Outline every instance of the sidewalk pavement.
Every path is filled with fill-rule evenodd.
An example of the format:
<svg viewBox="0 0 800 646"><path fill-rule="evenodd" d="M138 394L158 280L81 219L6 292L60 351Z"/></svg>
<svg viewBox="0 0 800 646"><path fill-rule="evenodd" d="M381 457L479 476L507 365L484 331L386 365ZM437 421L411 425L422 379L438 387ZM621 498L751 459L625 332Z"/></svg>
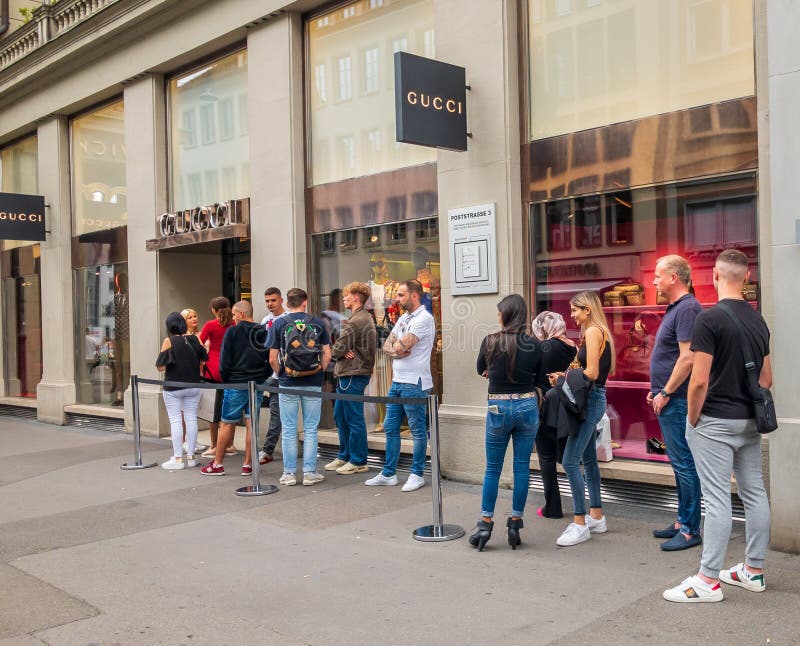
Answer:
<svg viewBox="0 0 800 646"><path fill-rule="evenodd" d="M566 521L538 519L534 511L541 503L541 494L531 492L521 548L512 552L505 539L504 520L510 509L510 491L500 491L495 532L483 553L476 552L464 538L444 544L412 541L411 530L431 522L431 487L403 494L398 487L365 488L364 477L331 475L315 487L283 487L274 495L251 498L235 497L235 488L250 483L232 467L226 477L202 477L197 469L170 472L157 468L122 472L118 466L133 459L132 439L129 435L54 426L0 416L0 645L15 644L414 644L646 644L651 643L800 644L800 557L770 552L763 595L725 586L725 601L715 604L672 604L662 600L661 592L697 570L700 551L663 554L649 532L670 522L668 513L607 505L609 532L573 548L559 548L554 544ZM480 506L480 487L444 483L445 521L473 528ZM171 449L167 440L144 440L145 461L167 460ZM735 522L728 563L743 560L743 525ZM280 461L262 468L262 482L275 483L281 472ZM239 467L242 456L226 459L226 466Z"/></svg>

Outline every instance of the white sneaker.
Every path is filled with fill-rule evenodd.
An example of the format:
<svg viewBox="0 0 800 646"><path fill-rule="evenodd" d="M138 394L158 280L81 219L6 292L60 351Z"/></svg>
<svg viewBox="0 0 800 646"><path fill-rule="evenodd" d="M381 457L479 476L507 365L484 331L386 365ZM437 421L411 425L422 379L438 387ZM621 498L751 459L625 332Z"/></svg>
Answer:
<svg viewBox="0 0 800 646"><path fill-rule="evenodd" d="M719 581L712 587L701 580L698 576L694 575L687 578L677 586L663 592L663 598L668 601L683 603L712 602L723 601L723 595Z"/></svg>
<svg viewBox="0 0 800 646"><path fill-rule="evenodd" d="M575 522L569 524L562 534L556 541L558 546L572 546L587 541L592 537L588 526L576 524Z"/></svg>
<svg viewBox="0 0 800 646"><path fill-rule="evenodd" d="M295 486L297 483L295 474L291 473L284 473L279 480L279 484L287 486Z"/></svg>
<svg viewBox="0 0 800 646"><path fill-rule="evenodd" d="M377 475L365 481L366 486L395 486L399 483L396 475L389 477L384 476L382 472Z"/></svg>
<svg viewBox="0 0 800 646"><path fill-rule="evenodd" d="M179 470L184 469L185 465L183 460L177 459L173 455L169 460L165 462L161 465L163 469L168 470Z"/></svg>
<svg viewBox="0 0 800 646"><path fill-rule="evenodd" d="M751 574L745 567L743 563L739 563L735 566L727 570L721 570L719 574L720 581L730 585L741 587L752 592L761 592L765 590L765 584L763 574Z"/></svg>
<svg viewBox="0 0 800 646"><path fill-rule="evenodd" d="M326 478L322 474L314 472L316 473L304 473L303 483L302 481L303 486L312 486L319 483L323 482Z"/></svg>
<svg viewBox="0 0 800 646"><path fill-rule="evenodd" d="M403 485L402 490L404 492L411 492L419 489L425 485L425 481L423 477L412 473L409 476L405 484Z"/></svg>
<svg viewBox="0 0 800 646"><path fill-rule="evenodd" d="M187 467L192 468L197 466L197 461L194 455L187 455L186 463Z"/></svg>
<svg viewBox="0 0 800 646"><path fill-rule="evenodd" d="M339 468L347 464L344 460L337 458L332 461L328 463L323 468L328 471L335 471Z"/></svg>
<svg viewBox="0 0 800 646"><path fill-rule="evenodd" d="M195 453L199 452L201 453L209 448L209 446L199 442L196 442L195 449ZM182 447L184 453L188 452L188 446L187 442L183 442Z"/></svg>
<svg viewBox="0 0 800 646"><path fill-rule="evenodd" d="M590 533L594 534L607 533L607 528L606 518L604 515L600 520L596 520L587 514L585 517L585 521Z"/></svg>

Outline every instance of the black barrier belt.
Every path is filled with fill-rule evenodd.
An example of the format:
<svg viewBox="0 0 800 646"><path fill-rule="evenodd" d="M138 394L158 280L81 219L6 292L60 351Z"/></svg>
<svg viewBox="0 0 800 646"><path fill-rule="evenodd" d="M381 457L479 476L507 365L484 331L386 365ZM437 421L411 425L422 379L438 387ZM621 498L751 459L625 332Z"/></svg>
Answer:
<svg viewBox="0 0 800 646"><path fill-rule="evenodd" d="M363 395L363 396L340 393L333 393L293 388L260 385L256 385L257 391L280 394L315 397L323 399L385 404L414 405L425 405L428 401L426 397L409 398L405 397L387 397ZM147 379L137 377L137 382L141 383L179 388L192 388L234 390L248 390L248 383L225 384L202 382L197 383Z"/></svg>

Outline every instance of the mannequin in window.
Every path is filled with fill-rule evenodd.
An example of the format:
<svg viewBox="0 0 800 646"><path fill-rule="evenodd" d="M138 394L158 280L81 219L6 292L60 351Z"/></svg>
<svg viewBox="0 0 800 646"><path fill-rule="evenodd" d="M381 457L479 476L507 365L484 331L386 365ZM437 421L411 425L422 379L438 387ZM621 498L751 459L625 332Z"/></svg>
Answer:
<svg viewBox="0 0 800 646"><path fill-rule="evenodd" d="M370 262L370 279L368 282L371 294L372 308L374 312L377 324L381 326L386 324L386 308L394 302L397 290L399 284L390 278L388 263L383 255L372 255Z"/></svg>
<svg viewBox="0 0 800 646"><path fill-rule="evenodd" d="M129 378L130 350L129 306L127 273L122 271L116 274L114 280L115 286L114 303L114 374L115 396L111 406L123 406L123 394Z"/></svg>

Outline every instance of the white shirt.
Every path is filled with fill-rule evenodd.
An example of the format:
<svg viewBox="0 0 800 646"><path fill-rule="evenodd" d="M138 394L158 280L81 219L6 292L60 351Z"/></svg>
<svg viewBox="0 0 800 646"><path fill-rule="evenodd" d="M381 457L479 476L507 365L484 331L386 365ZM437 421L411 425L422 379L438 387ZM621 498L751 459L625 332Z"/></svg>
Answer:
<svg viewBox="0 0 800 646"><path fill-rule="evenodd" d="M283 313L278 315L277 316L270 312L261 320L261 325L267 328L268 333L267 338L266 347L269 348L271 344L270 331L275 321L282 316L289 313L288 310L284 309ZM278 379L278 375L274 372L273 372L270 378Z"/></svg>
<svg viewBox="0 0 800 646"><path fill-rule="evenodd" d="M419 339L408 356L394 359L392 365L393 376L392 380L396 382L416 385L421 378L422 390L432 390L433 384L430 368L430 359L436 335L435 322L433 317L424 306L420 305L412 314L405 313L399 318L392 331L398 340L403 338L408 333L412 334Z"/></svg>

